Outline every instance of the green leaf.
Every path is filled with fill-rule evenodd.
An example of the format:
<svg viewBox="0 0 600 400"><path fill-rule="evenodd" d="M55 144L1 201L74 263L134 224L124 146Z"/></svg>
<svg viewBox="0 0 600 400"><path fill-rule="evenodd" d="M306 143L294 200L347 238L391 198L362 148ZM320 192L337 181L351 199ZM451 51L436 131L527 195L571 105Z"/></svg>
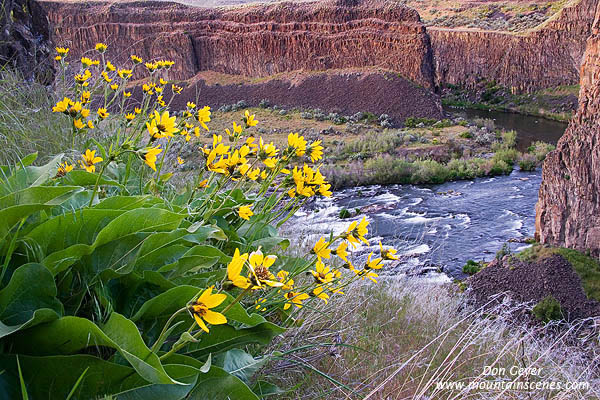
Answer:
<svg viewBox="0 0 600 400"><path fill-rule="evenodd" d="M249 383L253 375L263 366L266 361L264 358L256 359L241 349L233 349L224 353L221 357L222 361L220 364L224 370L237 377L246 383Z"/></svg>
<svg viewBox="0 0 600 400"><path fill-rule="evenodd" d="M32 164L37 160L38 156L38 152L34 152L24 157L20 160L20 165L24 167L30 166Z"/></svg>
<svg viewBox="0 0 600 400"><path fill-rule="evenodd" d="M17 170L0 185L0 196L32 186L39 186L45 183L55 175L63 155L59 154L47 164L39 167L29 166Z"/></svg>
<svg viewBox="0 0 600 400"><path fill-rule="evenodd" d="M52 312L58 315L62 313L62 304L56 299L57 291L53 277L43 265L30 263L16 269L8 284L0 293L0 327L1 337L22 328L26 324L31 327L36 317L39 321L51 319ZM42 312L34 318L34 312L41 309L48 309L49 312Z"/></svg>
<svg viewBox="0 0 600 400"><path fill-rule="evenodd" d="M98 179L98 173L92 173L82 170L73 170L64 176L63 181L68 184L80 186L93 186L97 183ZM107 178L106 176L102 176L97 184L101 185L105 185L116 186L122 188L124 187L117 181Z"/></svg>
<svg viewBox="0 0 600 400"><path fill-rule="evenodd" d="M38 356L59 355L71 355L91 347L108 347L117 350L143 378L152 383L163 384L169 384L178 383L168 376L156 354L152 353L144 343L138 330L134 323L117 313L113 313L102 329L87 319L68 316L46 324L37 326L12 337L10 341L12 352ZM35 346L30 345L35 342Z"/></svg>
<svg viewBox="0 0 600 400"><path fill-rule="evenodd" d="M132 321L147 320L152 320L164 317L168 317L178 310L186 306L186 304L196 297L200 293L202 289L192 286L183 285L175 287L145 302L131 319Z"/></svg>
<svg viewBox="0 0 600 400"><path fill-rule="evenodd" d="M252 388L253 392L262 398L269 396L283 395L286 392L277 386L273 384L263 380L258 380Z"/></svg>
<svg viewBox="0 0 600 400"><path fill-rule="evenodd" d="M187 399L194 400L260 400L245 383L238 378L230 374L221 368L217 367L213 365L207 373L199 375L196 387Z"/></svg>

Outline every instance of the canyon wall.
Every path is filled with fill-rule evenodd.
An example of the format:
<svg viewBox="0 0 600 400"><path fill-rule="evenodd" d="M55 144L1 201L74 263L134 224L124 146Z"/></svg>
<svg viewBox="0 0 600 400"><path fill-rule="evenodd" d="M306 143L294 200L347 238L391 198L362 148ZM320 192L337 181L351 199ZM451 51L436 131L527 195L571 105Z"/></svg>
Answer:
<svg viewBox="0 0 600 400"><path fill-rule="evenodd" d="M428 28L434 55L435 80L437 85L452 84L474 89L479 81L493 81L510 89L515 93L529 92L545 88L576 84L579 80L579 70L584 53L586 40L590 35L598 0L582 0L573 2L562 10L556 17L534 31L521 35L501 32L466 30L457 30L432 27Z"/></svg>
<svg viewBox="0 0 600 400"><path fill-rule="evenodd" d="M432 55L428 37L417 11L386 0L328 0L314 3L262 5L229 9L212 9L191 7L175 3L151 1L137 2L64 2L42 1L52 25L55 43L72 47L74 56L78 56L101 40L110 44L109 56L121 62L134 53L148 60L163 56L176 62L172 77L176 79L188 79L200 71L209 70L228 74L262 77L300 69L321 71L331 69L374 66L392 70L424 87L433 87Z"/></svg>
<svg viewBox="0 0 600 400"><path fill-rule="evenodd" d="M600 4L596 10L596 18L591 36L587 42L585 60L581 70L581 84L579 108L566 133L560 140L556 150L548 155L543 168L543 181L540 189L536 220L536 234L542 243L573 248L583 251L589 251L595 256L600 256Z"/></svg>
<svg viewBox="0 0 600 400"><path fill-rule="evenodd" d="M111 44L110 56L122 62L133 52L146 59L165 57L177 62L172 77L186 80L201 71L209 70L228 74L261 77L302 69L319 71L358 67L378 67L392 70L420 85L429 88L450 84L472 88L482 81L495 81L517 93L577 83L586 40L590 34L597 0L574 0L555 17L534 31L521 35L499 32L424 27L416 11L389 0L324 0L299 4L283 3L224 9L197 8L175 3L151 1L139 2L76 2L43 0L41 4L47 11L56 43L70 46L77 57L100 40Z"/></svg>

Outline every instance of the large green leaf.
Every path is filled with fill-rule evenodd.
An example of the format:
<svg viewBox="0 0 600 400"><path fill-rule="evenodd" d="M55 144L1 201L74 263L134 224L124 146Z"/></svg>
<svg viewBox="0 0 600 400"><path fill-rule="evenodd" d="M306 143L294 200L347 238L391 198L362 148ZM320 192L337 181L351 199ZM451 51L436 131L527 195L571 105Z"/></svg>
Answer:
<svg viewBox="0 0 600 400"><path fill-rule="evenodd" d="M88 209L72 214L53 218L42 224L27 235L42 245L48 255L42 262L49 269L55 274L65 269L84 256L92 254L96 248L117 240L121 240L129 235L141 232L169 231L177 228L185 216L165 210L156 208L143 208L126 211L101 209ZM49 231L53 231L52 236Z"/></svg>
<svg viewBox="0 0 600 400"><path fill-rule="evenodd" d="M175 276L179 276L189 271L193 272L197 272L201 269L209 268L219 262L226 264L232 259L216 247L208 245L202 245L200 246L195 246L190 249L177 260L177 262L167 265L158 270L161 272L166 272L171 271L171 275Z"/></svg>
<svg viewBox="0 0 600 400"><path fill-rule="evenodd" d="M196 287L183 285L171 289L149 300L140 307L136 314L131 318L133 321L158 319L162 317L168 317L178 310L186 306L186 304L196 297L200 292L202 290Z"/></svg>
<svg viewBox="0 0 600 400"><path fill-rule="evenodd" d="M0 337L7 335L19 329L52 319L57 318L62 312L62 304L56 299L57 291L53 277L43 265L30 263L16 269L8 284L0 293L0 333ZM37 309L40 312L34 315Z"/></svg>
<svg viewBox="0 0 600 400"><path fill-rule="evenodd" d="M69 173L63 178L65 183L73 185L82 186L93 186L97 183L97 181L99 185L109 185L114 186L123 187L120 183L114 180L108 178L104 176L98 181L98 176L97 174L88 172L83 170L74 170Z"/></svg>
<svg viewBox="0 0 600 400"><path fill-rule="evenodd" d="M13 174L5 179L2 177L3 181L0 187L0 196L32 186L39 186L45 183L55 175L63 155L59 154L47 164L39 167L33 166L29 166L17 169Z"/></svg>
<svg viewBox="0 0 600 400"><path fill-rule="evenodd" d="M143 378L152 383L167 384L178 383L167 375L157 355L151 352L143 341L135 324L118 313L112 313L108 321L101 329L88 319L68 316L46 324L36 326L10 338L11 349L14 353L38 356L63 355L71 355L89 348L101 349L103 347L113 348L119 352ZM30 345L35 342L35 346Z"/></svg>
<svg viewBox="0 0 600 400"><path fill-rule="evenodd" d="M222 354L218 363L224 370L240 379L246 383L249 383L254 374L264 365L267 359L263 358L256 359L244 351L236 348L237 349L232 349Z"/></svg>
<svg viewBox="0 0 600 400"><path fill-rule="evenodd" d="M196 387L187 399L194 400L260 400L245 383L235 376L220 368L213 365L206 374L199 375Z"/></svg>

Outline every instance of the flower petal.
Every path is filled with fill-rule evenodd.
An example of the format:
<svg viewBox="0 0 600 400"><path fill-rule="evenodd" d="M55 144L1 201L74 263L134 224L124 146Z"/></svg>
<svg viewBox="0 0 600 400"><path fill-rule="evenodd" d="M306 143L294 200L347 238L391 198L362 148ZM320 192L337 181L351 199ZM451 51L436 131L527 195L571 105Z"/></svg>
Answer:
<svg viewBox="0 0 600 400"><path fill-rule="evenodd" d="M223 314L209 310L207 310L204 316L204 319L211 324L214 325L226 324L227 323L227 319L226 318Z"/></svg>
<svg viewBox="0 0 600 400"><path fill-rule="evenodd" d="M206 325L199 315L195 314L194 313L194 318L199 326L203 330L207 333L209 333L209 331Z"/></svg>

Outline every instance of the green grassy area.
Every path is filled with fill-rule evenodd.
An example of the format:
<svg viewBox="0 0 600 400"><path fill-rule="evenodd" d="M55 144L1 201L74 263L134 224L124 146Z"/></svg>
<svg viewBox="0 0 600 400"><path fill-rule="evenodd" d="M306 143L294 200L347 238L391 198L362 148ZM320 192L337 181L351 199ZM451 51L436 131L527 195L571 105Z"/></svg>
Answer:
<svg viewBox="0 0 600 400"><path fill-rule="evenodd" d="M581 278L583 288L588 298L600 301L600 265L599 261L576 250L564 248L545 247L541 245L536 245L521 252L518 257L525 261L535 261L544 259L553 255L558 254L564 257L570 263L577 274Z"/></svg>

